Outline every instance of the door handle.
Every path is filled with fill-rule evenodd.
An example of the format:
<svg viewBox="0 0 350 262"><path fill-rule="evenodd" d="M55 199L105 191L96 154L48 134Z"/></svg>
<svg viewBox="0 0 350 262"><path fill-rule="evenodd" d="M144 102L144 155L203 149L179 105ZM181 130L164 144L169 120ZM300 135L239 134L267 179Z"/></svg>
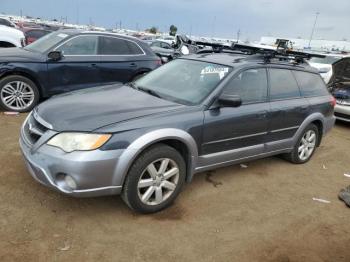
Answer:
<svg viewBox="0 0 350 262"><path fill-rule="evenodd" d="M130 67L137 67L137 64L135 63L130 63Z"/></svg>
<svg viewBox="0 0 350 262"><path fill-rule="evenodd" d="M91 66L93 67L97 67L97 64L96 63L92 63Z"/></svg>

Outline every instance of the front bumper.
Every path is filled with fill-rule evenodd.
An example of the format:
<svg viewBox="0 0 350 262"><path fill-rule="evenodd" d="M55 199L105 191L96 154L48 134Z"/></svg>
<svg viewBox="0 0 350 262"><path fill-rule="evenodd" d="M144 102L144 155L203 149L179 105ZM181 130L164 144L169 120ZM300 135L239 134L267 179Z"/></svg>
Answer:
<svg viewBox="0 0 350 262"><path fill-rule="evenodd" d="M107 195L120 194L122 189L122 184L123 178L118 174L117 167L120 157L124 150L117 150L103 151L99 150L79 152L65 153L60 149L44 144L39 147L33 152L32 148L28 145L21 135L20 142L20 147L24 157L26 165L33 178L42 184L65 194L80 197L89 197ZM64 175L68 175L73 178L77 186L74 190L61 180Z"/></svg>
<svg viewBox="0 0 350 262"><path fill-rule="evenodd" d="M340 120L348 122L350 122L350 106L338 104L337 103L334 110L334 114L337 119Z"/></svg>

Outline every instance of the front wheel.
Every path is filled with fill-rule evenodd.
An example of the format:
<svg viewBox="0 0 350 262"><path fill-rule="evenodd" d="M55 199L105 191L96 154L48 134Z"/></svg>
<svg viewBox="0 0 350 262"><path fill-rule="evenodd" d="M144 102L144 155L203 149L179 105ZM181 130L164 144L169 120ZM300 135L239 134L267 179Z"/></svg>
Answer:
<svg viewBox="0 0 350 262"><path fill-rule="evenodd" d="M163 144L160 144L153 146L139 156L130 168L123 188L122 197L126 204L132 209L141 213L152 213L157 212L171 205L181 190L185 180L186 166L181 154L173 148Z"/></svg>
<svg viewBox="0 0 350 262"><path fill-rule="evenodd" d="M318 141L319 141L319 131L316 125L312 124L310 124L304 131L300 137L299 138L292 152L286 155L286 157L289 161L293 163L300 164L304 163L310 160L316 149Z"/></svg>
<svg viewBox="0 0 350 262"><path fill-rule="evenodd" d="M39 92L36 85L29 79L25 77L17 75L12 75L1 79L0 84L0 107L7 111L26 112L32 110L39 100Z"/></svg>

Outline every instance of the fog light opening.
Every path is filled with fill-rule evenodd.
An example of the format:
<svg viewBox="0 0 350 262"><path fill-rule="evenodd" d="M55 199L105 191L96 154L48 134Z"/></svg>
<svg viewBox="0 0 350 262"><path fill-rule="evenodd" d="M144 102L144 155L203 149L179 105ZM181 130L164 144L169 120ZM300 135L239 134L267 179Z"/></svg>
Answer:
<svg viewBox="0 0 350 262"><path fill-rule="evenodd" d="M66 175L64 180L65 180L66 185L71 189L74 190L77 188L77 185L75 181L71 176L67 175Z"/></svg>
<svg viewBox="0 0 350 262"><path fill-rule="evenodd" d="M77 189L77 184L73 177L69 175L62 173L60 173L56 175L56 183L58 187L59 188L63 191L67 191L70 192Z"/></svg>

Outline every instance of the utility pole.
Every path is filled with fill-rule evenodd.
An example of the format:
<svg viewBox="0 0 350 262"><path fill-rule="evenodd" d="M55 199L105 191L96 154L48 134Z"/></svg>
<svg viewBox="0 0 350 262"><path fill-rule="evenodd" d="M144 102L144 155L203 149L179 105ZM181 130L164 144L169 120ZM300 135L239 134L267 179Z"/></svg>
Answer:
<svg viewBox="0 0 350 262"><path fill-rule="evenodd" d="M311 47L311 43L315 29L318 17L320 13L318 12L316 12L315 20L314 23L311 33L309 42L308 46L309 50Z"/></svg>
<svg viewBox="0 0 350 262"><path fill-rule="evenodd" d="M238 29L237 34L237 44L239 42L240 34L240 29Z"/></svg>
<svg viewBox="0 0 350 262"><path fill-rule="evenodd" d="M77 1L76 5L77 3L76 8L77 18L76 23L79 24L80 20L79 22L80 18L79 20L79 1L77 0Z"/></svg>
<svg viewBox="0 0 350 262"><path fill-rule="evenodd" d="M213 38L215 32L215 28L216 16L214 16L213 21L212 27L212 31L211 38Z"/></svg>

